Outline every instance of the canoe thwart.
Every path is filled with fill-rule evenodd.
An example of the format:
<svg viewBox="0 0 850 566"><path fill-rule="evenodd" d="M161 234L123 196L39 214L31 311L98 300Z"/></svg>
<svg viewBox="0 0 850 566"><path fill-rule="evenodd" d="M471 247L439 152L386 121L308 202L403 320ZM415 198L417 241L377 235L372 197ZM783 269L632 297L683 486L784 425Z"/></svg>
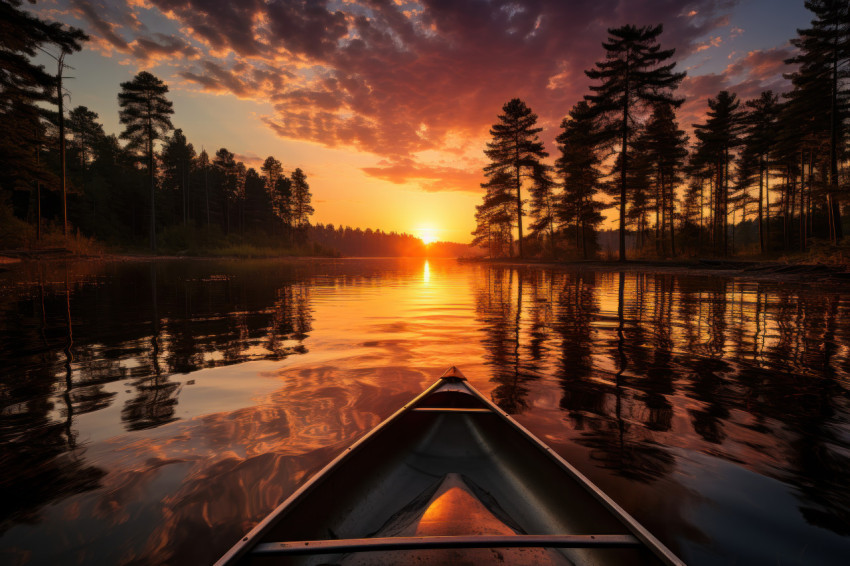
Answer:
<svg viewBox="0 0 850 566"><path fill-rule="evenodd" d="M424 412L447 413L485 413L490 414L494 412L491 409L487 408L470 408L456 407L458 408L450 407L421 407L412 409L412 412Z"/></svg>
<svg viewBox="0 0 850 566"><path fill-rule="evenodd" d="M259 543L251 553L255 555L289 555L330 554L369 551L385 551L439 549L509 548L536 547L563 548L624 548L641 546L640 540L631 535L601 535L486 535L462 536L398 537L301 541Z"/></svg>

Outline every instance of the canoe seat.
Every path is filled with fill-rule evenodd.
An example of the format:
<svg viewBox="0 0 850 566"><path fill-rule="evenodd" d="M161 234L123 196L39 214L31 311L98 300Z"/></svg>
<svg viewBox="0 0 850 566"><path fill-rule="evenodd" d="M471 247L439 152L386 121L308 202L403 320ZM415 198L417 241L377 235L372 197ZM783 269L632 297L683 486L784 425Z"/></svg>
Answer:
<svg viewBox="0 0 850 566"><path fill-rule="evenodd" d="M451 407L421 407L412 409L413 412L426 412L449 413L493 413L492 409L484 408L473 408Z"/></svg>
<svg viewBox="0 0 850 566"><path fill-rule="evenodd" d="M383 551L441 549L501 548L519 548L538 547L561 548L620 548L637 547L641 545L640 541L632 535L600 535L491 535L457 536L402 537L273 542L258 544L251 553L258 555L290 555L329 554L370 551Z"/></svg>

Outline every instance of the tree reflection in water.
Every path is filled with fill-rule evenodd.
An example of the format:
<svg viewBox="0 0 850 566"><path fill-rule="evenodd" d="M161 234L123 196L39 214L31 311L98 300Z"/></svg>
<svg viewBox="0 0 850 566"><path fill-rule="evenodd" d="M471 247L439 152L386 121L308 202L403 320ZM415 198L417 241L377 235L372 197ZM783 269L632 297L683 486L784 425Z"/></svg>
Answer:
<svg viewBox="0 0 850 566"><path fill-rule="evenodd" d="M78 446L75 420L87 414L107 409L121 397L115 390L117 384L127 384L120 416L127 431L150 429L176 420L181 384L170 379L176 374L256 359L279 359L305 351L303 343L312 325L308 289L289 265L270 270L278 285L240 274L234 264L225 268L231 274L209 277L208 266L194 268L159 263L122 265L76 263L68 266L35 266L19 285L23 291L0 294L0 336L8 346L0 350L4 371L0 396L2 415L0 422L0 465L4 471L0 490L4 511L0 533L14 523L34 521L43 505L98 486L105 472L85 463L85 449Z"/></svg>
<svg viewBox="0 0 850 566"><path fill-rule="evenodd" d="M555 376L562 392L560 404L576 437L596 464L634 482L654 482L674 471L679 447L719 456L795 486L801 502L801 511L810 523L846 536L850 522L850 446L846 434L848 419L848 365L850 361L850 328L841 322L848 306L839 293L818 293L804 287L707 277L683 277L666 274L563 272L540 278L524 270L492 267L475 300L492 371L493 399L508 412L521 413L530 409L529 384L543 375Z"/></svg>
<svg viewBox="0 0 850 566"><path fill-rule="evenodd" d="M26 554L47 565L74 548L74 560L110 562L208 563L342 448L409 400L445 364L458 363L478 386L625 504L657 533L704 553L702 563L716 563L717 544L727 561L749 562L750 538L762 536L789 551L843 556L848 546L850 511L850 401L850 303L844 290L703 276L579 271L431 263L427 285L422 284L422 262L337 260L325 262L160 262L33 264L0 274L0 431L1 561ZM750 487L788 499L780 513L766 501L750 501ZM752 524L730 536L727 518L753 517ZM287 364L241 362L287 359ZM48 550L38 541L59 541Z"/></svg>

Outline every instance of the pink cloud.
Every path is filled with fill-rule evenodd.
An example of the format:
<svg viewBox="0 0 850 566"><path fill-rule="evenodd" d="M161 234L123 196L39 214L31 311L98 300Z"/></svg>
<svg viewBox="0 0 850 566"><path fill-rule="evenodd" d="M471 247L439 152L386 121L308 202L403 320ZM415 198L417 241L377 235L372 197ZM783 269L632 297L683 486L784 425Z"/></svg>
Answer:
<svg viewBox="0 0 850 566"><path fill-rule="evenodd" d="M478 170L471 171L442 165L424 165L411 159L404 159L396 161L383 161L376 167L369 167L361 169L368 175L397 184L404 184L412 182L418 183L420 187L429 192L449 191L480 192L481 175Z"/></svg>
<svg viewBox="0 0 850 566"><path fill-rule="evenodd" d="M138 1L112 5L102 18L93 3L73 0L99 42L136 58L141 63L166 59L177 68L178 76L206 90L272 102L274 113L263 120L279 136L331 146L348 146L387 158L385 165L365 170L368 174L389 180L414 179L433 190L480 190L465 170L415 163L412 155L427 150L443 150L450 138L484 138L507 99L520 96L537 113L549 136L571 106L587 92L589 81L583 72L605 57L601 44L607 37L606 29L630 22L640 25L663 23L662 48L675 48L678 60L722 40L716 31L729 25L730 2L722 0L692 0L684 10L679 0L575 0L537 0L521 3L510 0L495 0L486 5L472 0L423 0L415 9L390 0L332 3L325 0L281 0L269 3L258 0L147 0L147 6L160 11L179 28L179 35L153 34L138 24ZM693 98L685 107L692 119L708 97L738 81L743 93L778 81L772 77L780 51L752 52L720 74L687 78L681 94ZM436 186L438 172L450 181Z"/></svg>
<svg viewBox="0 0 850 566"><path fill-rule="evenodd" d="M751 51L744 57L727 66L722 73L715 73L686 77L680 88L679 95L686 98L686 103L679 109L678 116L681 125L687 129L694 123L703 122L709 98L715 97L721 90L728 90L737 94L741 101L758 97L764 90L772 90L777 93L786 91L789 87L789 82L782 75L791 69L783 62L792 55L790 48L783 47L766 50Z"/></svg>

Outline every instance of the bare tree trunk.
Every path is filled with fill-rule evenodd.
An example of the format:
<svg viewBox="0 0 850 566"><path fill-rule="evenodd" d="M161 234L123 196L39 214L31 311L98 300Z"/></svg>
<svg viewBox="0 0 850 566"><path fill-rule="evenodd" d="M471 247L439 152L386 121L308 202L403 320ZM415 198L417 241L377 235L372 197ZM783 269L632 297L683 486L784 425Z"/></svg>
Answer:
<svg viewBox="0 0 850 566"><path fill-rule="evenodd" d="M831 217L834 228L834 235L833 242L836 243L843 238L839 195L838 188L838 154L840 119L837 102L839 85L838 72L838 45L833 45L831 107L830 136L830 175L829 182L830 206L828 213Z"/></svg>
<svg viewBox="0 0 850 566"><path fill-rule="evenodd" d="M676 258L675 239L675 205L674 190L671 182L669 189L669 201L670 205L669 216L670 243L671 247L671 257Z"/></svg>
<svg viewBox="0 0 850 566"><path fill-rule="evenodd" d="M769 163L765 170L764 182L765 186L765 241L765 248L769 251L771 242L770 233L771 214L770 203L770 193L769 189L770 171Z"/></svg>
<svg viewBox="0 0 850 566"><path fill-rule="evenodd" d="M64 67L64 59L65 53L63 52L58 59L57 90L59 133L60 167L60 171L62 191L63 215L63 235L67 240L68 232L67 205L66 168L66 145L64 119L64 101L62 81L62 75Z"/></svg>
<svg viewBox="0 0 850 566"><path fill-rule="evenodd" d="M764 179L764 166L763 157L760 157L759 164L759 180L758 213L758 231L760 247L760 253L764 254L765 250L763 218Z"/></svg>
<svg viewBox="0 0 850 566"><path fill-rule="evenodd" d="M806 226L805 199L805 152L801 149L800 160L801 171L800 180L800 222L799 226L800 232L800 252L806 252ZM811 183L811 171L809 181Z"/></svg>

